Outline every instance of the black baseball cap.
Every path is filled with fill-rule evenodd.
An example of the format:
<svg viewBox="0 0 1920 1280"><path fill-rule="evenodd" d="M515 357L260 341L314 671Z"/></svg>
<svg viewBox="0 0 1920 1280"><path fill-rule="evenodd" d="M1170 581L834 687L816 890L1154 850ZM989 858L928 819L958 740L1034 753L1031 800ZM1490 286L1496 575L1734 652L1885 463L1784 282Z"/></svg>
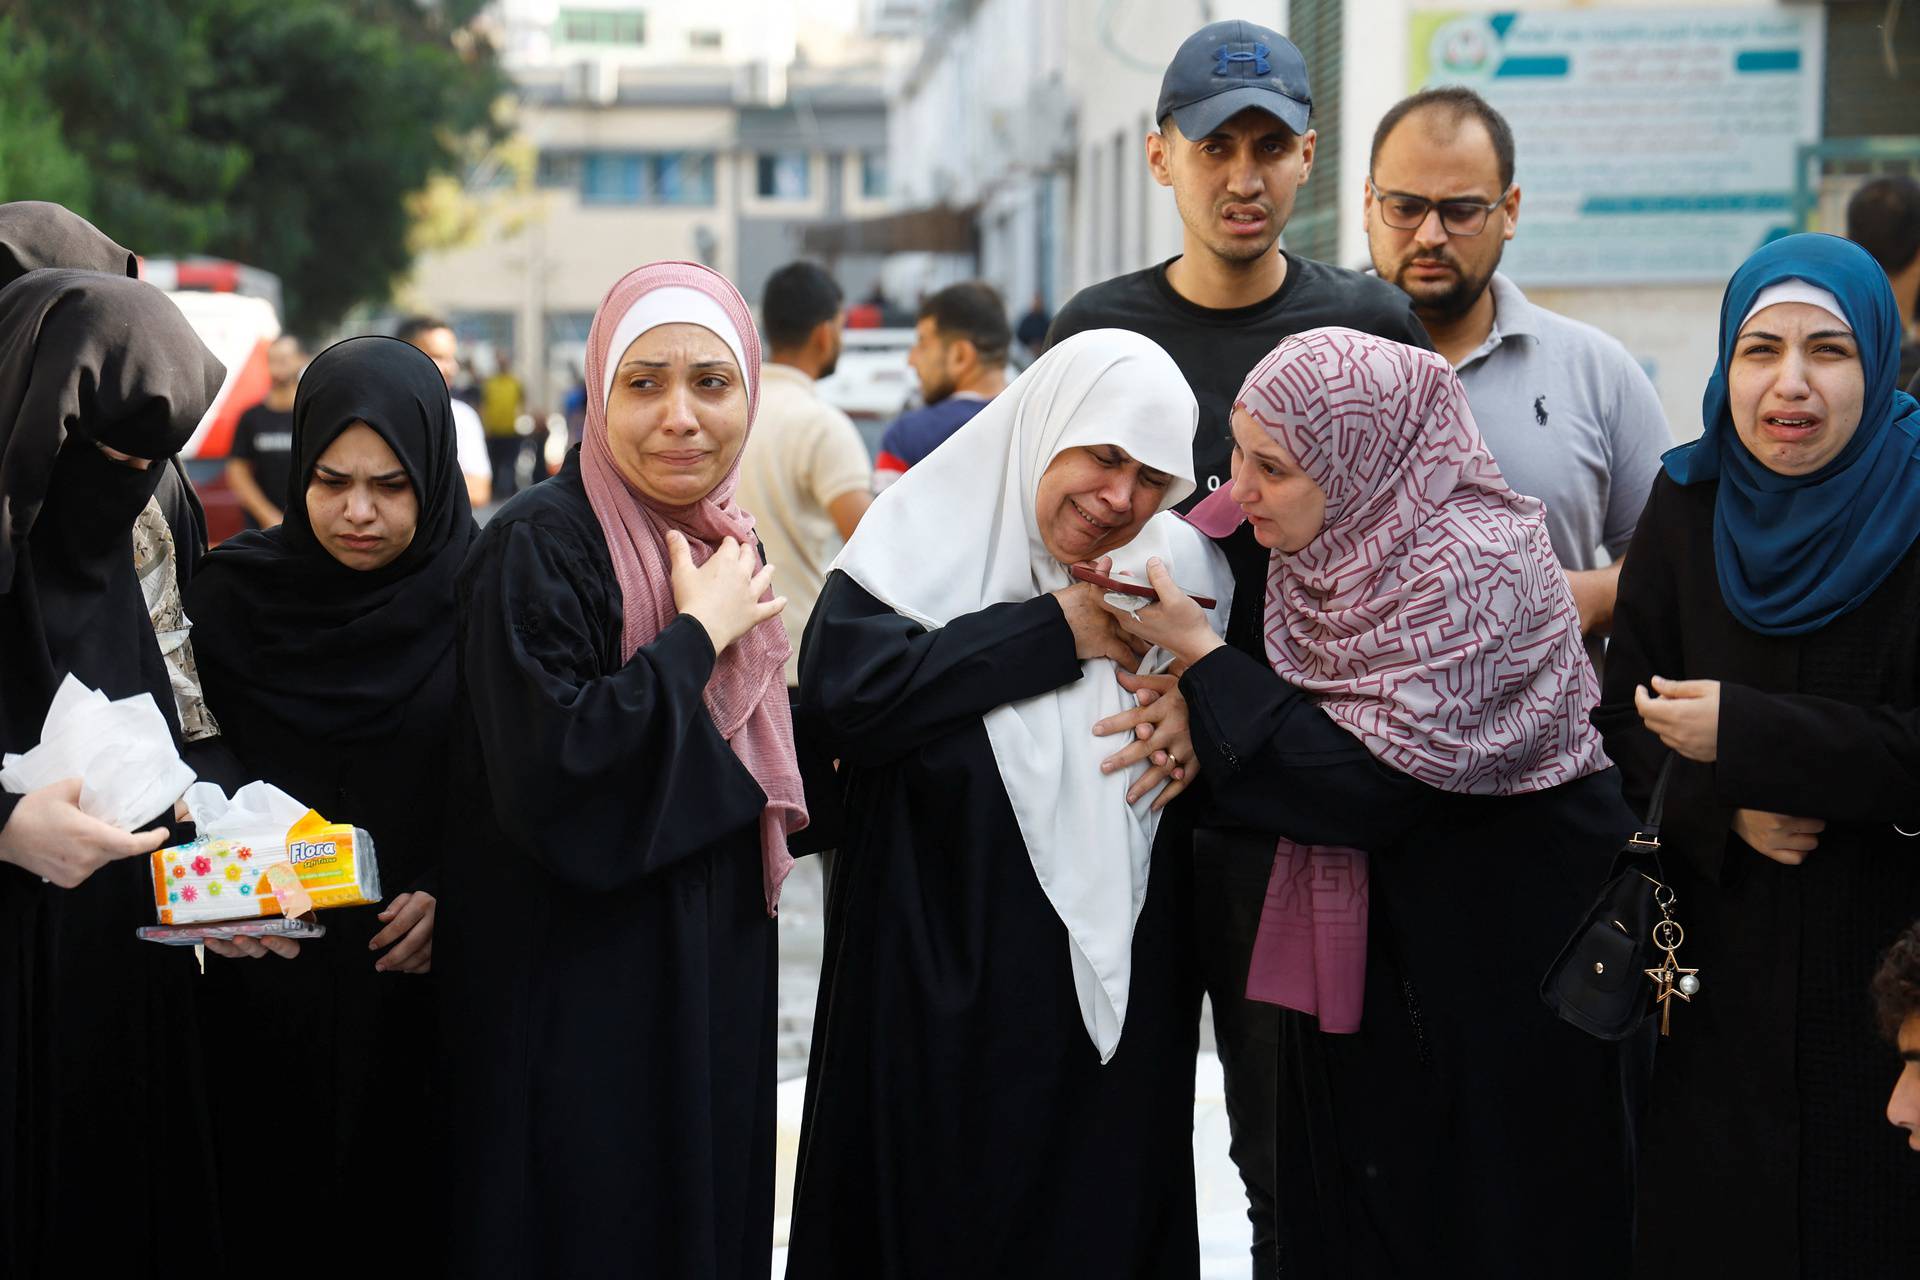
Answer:
<svg viewBox="0 0 1920 1280"><path fill-rule="evenodd" d="M1254 108L1273 116L1296 135L1306 132L1312 106L1305 60L1296 46L1276 32L1249 22L1230 20L1208 24L1183 42L1165 72L1154 120L1161 123L1171 114L1181 133L1189 139L1204 138L1241 111Z"/></svg>

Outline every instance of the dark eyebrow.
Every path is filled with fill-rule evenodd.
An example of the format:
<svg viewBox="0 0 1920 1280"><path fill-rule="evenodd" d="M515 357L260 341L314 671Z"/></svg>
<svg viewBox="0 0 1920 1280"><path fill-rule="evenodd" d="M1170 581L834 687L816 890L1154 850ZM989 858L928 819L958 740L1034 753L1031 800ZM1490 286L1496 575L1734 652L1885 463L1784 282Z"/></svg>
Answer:
<svg viewBox="0 0 1920 1280"><path fill-rule="evenodd" d="M1393 198L1421 200L1431 204L1466 203L1484 206L1498 200L1485 198L1478 192L1432 198L1406 191L1379 188L1376 184L1375 191L1379 199L1389 199Z"/></svg>
<svg viewBox="0 0 1920 1280"><path fill-rule="evenodd" d="M1740 334L1739 339L1756 338L1779 342L1783 340L1777 335L1763 331L1756 331L1750 330Z"/></svg>
<svg viewBox="0 0 1920 1280"><path fill-rule="evenodd" d="M1259 135L1255 141L1276 141L1285 142L1299 136L1283 126L1275 130ZM1227 130L1223 127L1194 141L1200 142L1213 141L1233 141L1238 135Z"/></svg>
<svg viewBox="0 0 1920 1280"><path fill-rule="evenodd" d="M672 367L671 362L664 360L636 359L625 361L620 367L623 370L632 367L663 370ZM696 369L708 369L719 368L731 371L734 367L734 362L728 359L709 359L692 362L690 367Z"/></svg>
<svg viewBox="0 0 1920 1280"><path fill-rule="evenodd" d="M1852 339L1856 336L1850 330L1821 330L1808 335L1809 339L1822 339L1837 338Z"/></svg>
<svg viewBox="0 0 1920 1280"><path fill-rule="evenodd" d="M322 463L315 463L315 470L328 476L341 479L353 479L352 473L342 472L327 466ZM373 482L380 482L407 477L407 472L402 468L369 477Z"/></svg>

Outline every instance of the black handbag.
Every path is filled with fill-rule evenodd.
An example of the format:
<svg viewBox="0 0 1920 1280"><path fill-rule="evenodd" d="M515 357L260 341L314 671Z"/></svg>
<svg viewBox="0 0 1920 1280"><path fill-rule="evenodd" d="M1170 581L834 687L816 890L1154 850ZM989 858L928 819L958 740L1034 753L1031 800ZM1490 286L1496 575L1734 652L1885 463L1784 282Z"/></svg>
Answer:
<svg viewBox="0 0 1920 1280"><path fill-rule="evenodd" d="M1667 755L1651 797L1645 823L1616 855L1609 879L1584 920L1552 964L1541 983L1541 998L1564 1020L1596 1037L1616 1041L1629 1037L1659 1005L1665 1035L1673 1000L1690 1001L1701 985L1695 971L1678 967L1676 953L1685 936L1672 912L1677 900L1661 872L1659 828L1674 756Z"/></svg>

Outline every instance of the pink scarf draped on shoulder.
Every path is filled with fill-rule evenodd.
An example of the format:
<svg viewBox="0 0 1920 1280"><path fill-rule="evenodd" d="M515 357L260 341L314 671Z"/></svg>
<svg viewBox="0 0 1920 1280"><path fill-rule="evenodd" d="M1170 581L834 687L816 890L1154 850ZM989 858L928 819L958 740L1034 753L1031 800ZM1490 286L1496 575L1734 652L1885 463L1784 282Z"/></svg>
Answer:
<svg viewBox="0 0 1920 1280"><path fill-rule="evenodd" d="M1549 788L1609 767L1587 713L1597 700L1597 680L1583 647L1577 609L1547 535L1540 502L1511 491L1480 436L1459 381L1441 356L1351 330L1327 327L1289 337L1248 375L1236 402L1294 457L1327 496L1324 530L1301 551L1271 555L1265 607L1266 649L1276 674L1301 689L1384 764L1445 791L1478 795L1515 795ZM1278 845L1249 973L1248 997L1316 1014L1323 1031L1351 1034L1361 1026L1370 879L1362 850L1303 846L1282 838ZM1240 521L1228 485L1195 508L1190 517L1203 531L1219 537Z"/></svg>
<svg viewBox="0 0 1920 1280"><path fill-rule="evenodd" d="M595 314L587 343L585 380L588 392L581 464L584 487L607 544L621 592L623 612L622 659L628 660L677 616L665 536L670 529L685 535L695 564L704 563L728 536L745 543L754 539L754 518L733 501L741 468L737 459L715 488L697 502L681 507L661 506L635 492L618 471L607 442L606 369L625 352L608 350L625 316L648 294L663 288L691 289L714 301L736 332L718 335L742 355L748 400L748 438L757 406L761 362L758 335L746 303L728 280L700 264L662 261L633 270L612 286ZM767 794L760 831L765 895L770 916L776 909L781 884L793 864L785 839L808 822L783 675L790 644L783 623L776 617L758 625L720 654L703 694L716 727Z"/></svg>

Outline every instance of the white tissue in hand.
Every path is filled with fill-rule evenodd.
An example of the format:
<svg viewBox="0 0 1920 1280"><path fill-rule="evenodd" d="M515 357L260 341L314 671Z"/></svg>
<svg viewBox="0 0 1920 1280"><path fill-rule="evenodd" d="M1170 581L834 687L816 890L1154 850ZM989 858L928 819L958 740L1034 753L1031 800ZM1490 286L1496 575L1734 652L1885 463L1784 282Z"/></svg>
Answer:
<svg viewBox="0 0 1920 1280"><path fill-rule="evenodd" d="M127 832L167 812L197 775L180 759L169 726L151 695L145 692L113 702L69 674L63 681L49 709L39 745L21 755L7 754L0 772L0 787L21 794L74 776L83 779L79 807L86 813Z"/></svg>
<svg viewBox="0 0 1920 1280"><path fill-rule="evenodd" d="M187 788L184 799L199 836L206 839L227 839L275 844L283 842L289 829L304 817L309 807L282 790L264 781L256 781L242 786L229 799L217 784L198 782Z"/></svg>

